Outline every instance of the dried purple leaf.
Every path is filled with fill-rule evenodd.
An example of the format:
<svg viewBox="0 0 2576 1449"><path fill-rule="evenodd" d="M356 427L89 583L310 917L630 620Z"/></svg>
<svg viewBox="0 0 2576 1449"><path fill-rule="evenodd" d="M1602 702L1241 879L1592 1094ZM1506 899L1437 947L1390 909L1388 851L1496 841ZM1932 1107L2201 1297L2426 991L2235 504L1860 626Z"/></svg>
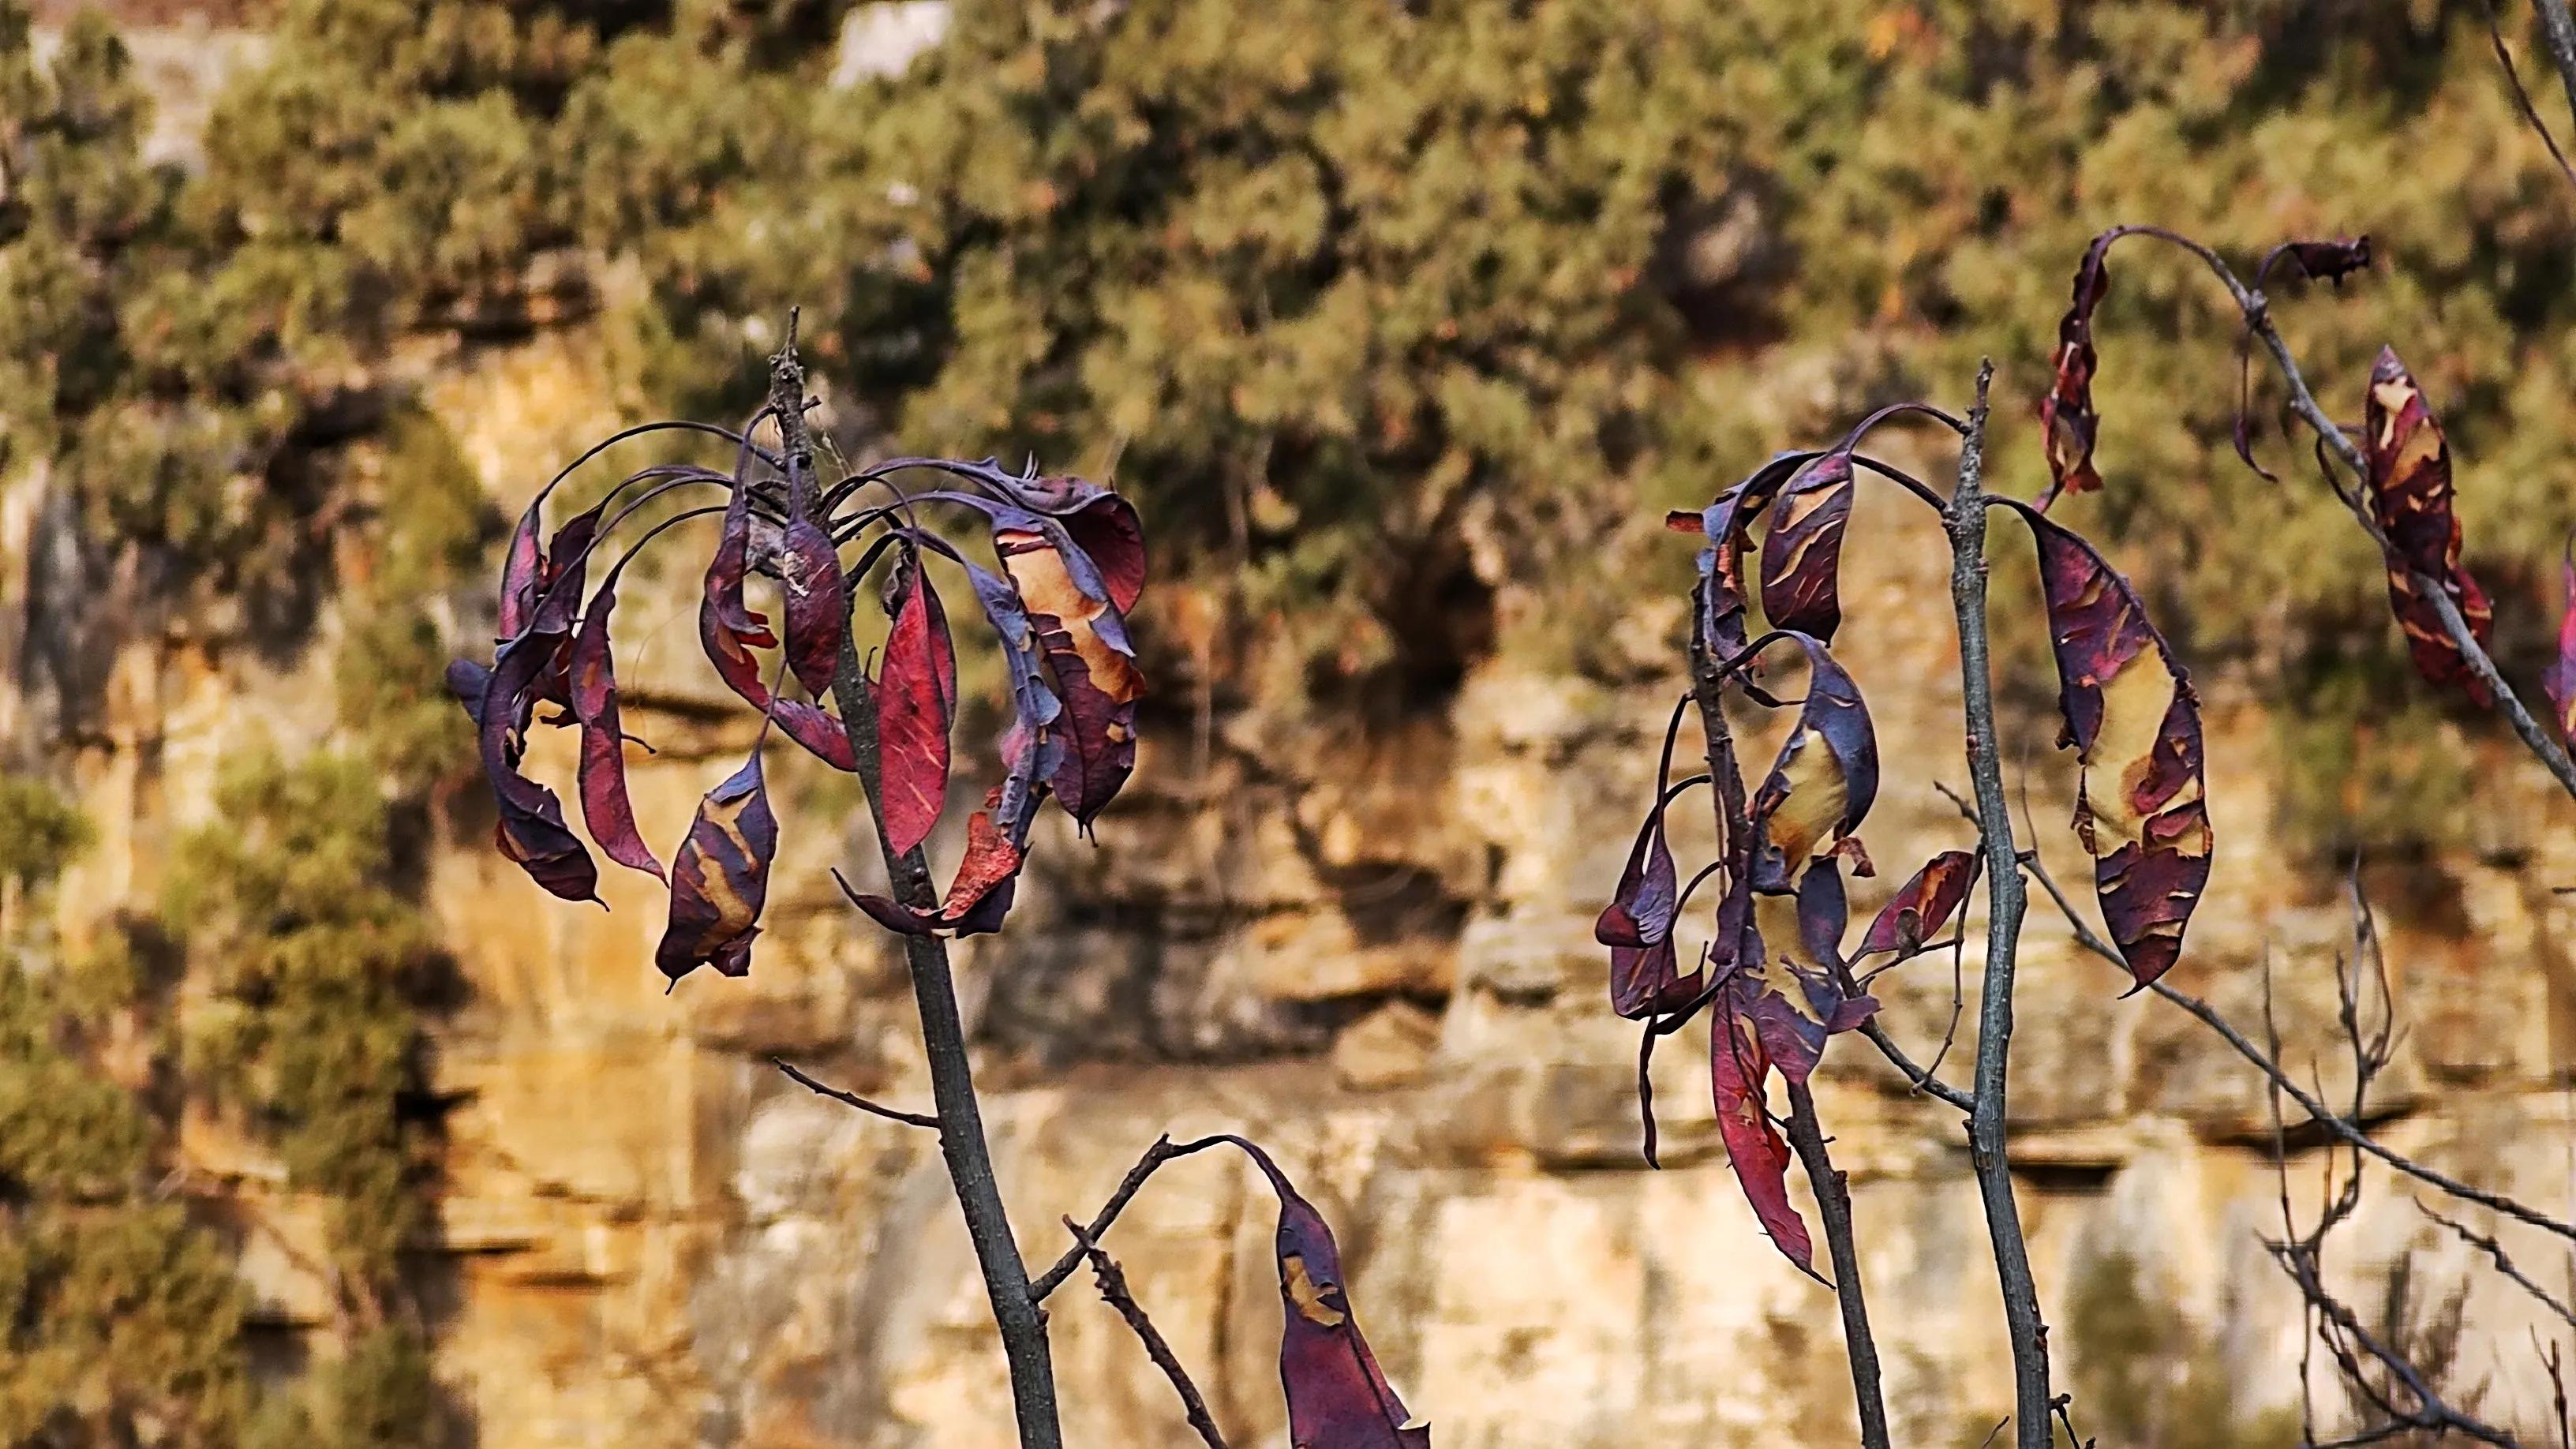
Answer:
<svg viewBox="0 0 2576 1449"><path fill-rule="evenodd" d="M1840 552L1855 490L1850 454L1838 451L1821 455L1800 468L1781 492L1763 547L1761 593L1764 611L1774 628L1800 632L1829 643L1841 619L1838 592Z"/></svg>
<svg viewBox="0 0 2576 1449"><path fill-rule="evenodd" d="M767 797L758 742L744 765L706 795L674 860L669 922L656 954L656 964L674 983L703 963L732 978L747 974L777 840L777 825Z"/></svg>
<svg viewBox="0 0 2576 1449"><path fill-rule="evenodd" d="M1860 945L1860 955L1892 953L1901 958L1915 954L1923 944L1933 937L1965 900L1981 871L1982 857L1974 852L1951 850L1937 854L1899 889L1874 919Z"/></svg>
<svg viewBox="0 0 2576 1449"><path fill-rule="evenodd" d="M1289 1417L1289 1440L1300 1449L1430 1449L1429 1426L1412 1416L1386 1380L1354 1317L1333 1232L1320 1213L1304 1198L1268 1154L1252 1142L1229 1134L1225 1137L1246 1153L1269 1181L1280 1203L1276 1251L1284 1318L1280 1364Z"/></svg>
<svg viewBox="0 0 2576 1449"><path fill-rule="evenodd" d="M2111 934L2139 985L2151 983L2178 960L2185 928L2209 875L2212 838L2205 805L2203 740L2197 695L2128 583L2082 540L2025 508L2039 546L2041 578L2060 678L2063 743L2079 750L2080 769L2075 828L2095 863L2097 893Z"/></svg>

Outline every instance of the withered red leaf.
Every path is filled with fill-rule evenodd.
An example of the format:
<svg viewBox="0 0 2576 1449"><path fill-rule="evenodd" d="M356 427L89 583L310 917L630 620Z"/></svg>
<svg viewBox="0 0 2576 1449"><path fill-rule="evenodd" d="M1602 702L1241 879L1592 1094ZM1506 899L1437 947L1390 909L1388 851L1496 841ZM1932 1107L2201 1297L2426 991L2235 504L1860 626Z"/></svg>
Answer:
<svg viewBox="0 0 2576 1449"><path fill-rule="evenodd" d="M998 931L1014 899L1016 878L1025 861L1024 836L1015 834L996 818L1003 805L1006 787L998 786L989 792L984 806L968 819L966 851L938 910L918 910L884 896L861 893L840 882L851 902L882 926L904 935L961 937Z"/></svg>
<svg viewBox="0 0 2576 1449"><path fill-rule="evenodd" d="M1855 490L1851 455L1836 450L1817 457L1801 467L1781 491L1763 547L1761 595L1764 611L1774 628L1800 632L1829 643L1841 620L1838 591L1840 553Z"/></svg>
<svg viewBox="0 0 2576 1449"><path fill-rule="evenodd" d="M617 571L612 571L590 602L575 635L570 663L570 706L582 729L578 786L586 822L594 839L611 860L662 879L665 873L638 831L628 791L622 728L609 632L610 618L616 603Z"/></svg>
<svg viewBox="0 0 2576 1449"><path fill-rule="evenodd" d="M1639 834L1611 898L1596 921L1596 940L1611 949L1611 996L1615 1011L1624 1018L1642 1019L1678 1009L1699 993L1702 977L1696 969L1685 978L1679 973L1677 951L1671 933L1681 900L1678 875L1664 830L1664 814L1675 794L1668 780L1681 717L1689 702L1686 698L1676 709L1659 761L1655 803Z"/></svg>
<svg viewBox="0 0 2576 1449"><path fill-rule="evenodd" d="M2091 332L2092 316L2107 289L2106 252L2119 233L2115 231L2098 235L2087 248L2073 282L2071 306L2061 319L2051 387L2039 406L2046 454L2054 489L2082 493L2096 490L2102 485L2093 458L2099 423L2091 395L2098 359Z"/></svg>
<svg viewBox="0 0 2576 1449"><path fill-rule="evenodd" d="M1861 943L1860 954L1893 953L1901 957L1912 955L1941 929L1964 901L1981 871L1982 857L1971 851L1949 850L1936 855L1898 890L1874 919Z"/></svg>
<svg viewBox="0 0 2576 1449"><path fill-rule="evenodd" d="M2493 702L2444 626L2434 600L2418 596L2414 574L2428 576L2451 597L2482 650L2492 633L2492 603L2460 564L2462 533L2454 508L2454 493L2446 440L2415 381L2391 349L2384 348L2373 368L2366 408L2363 452L2367 466L2365 483L2373 518L2388 540L2387 573L2392 606L2418 671L2431 683L2454 685L2481 707Z"/></svg>
<svg viewBox="0 0 2576 1449"><path fill-rule="evenodd" d="M750 650L777 644L764 616L748 610L744 597L749 541L748 489L738 485L725 513L718 545L706 571L699 612L701 646L723 680L745 702L767 714L788 737L838 770L855 771L857 757L839 720L813 702L774 699Z"/></svg>
<svg viewBox="0 0 2576 1449"><path fill-rule="evenodd" d="M767 797L759 743L744 765L703 797L690 829L674 860L669 922L656 954L656 965L674 982L700 965L710 965L726 976L746 975L777 842L777 825Z"/></svg>
<svg viewBox="0 0 2576 1449"><path fill-rule="evenodd" d="M1812 1238L1789 1198L1786 1177L1791 1152L1768 1115L1764 1090L1772 1068L1758 1029L1733 1000L1724 1000L1712 1026L1711 1076L1717 1122L1733 1172L1756 1217L1779 1251L1802 1272L1814 1277Z"/></svg>
<svg viewBox="0 0 2576 1449"><path fill-rule="evenodd" d="M1269 1181L1281 1205L1275 1247L1283 1309L1280 1367L1289 1418L1289 1441L1299 1449L1430 1449L1429 1426L1413 1418L1384 1376L1356 1321L1331 1227L1264 1150L1250 1141L1229 1134L1225 1137L1246 1153Z"/></svg>
<svg viewBox="0 0 2576 1449"><path fill-rule="evenodd" d="M774 565L784 599L785 651L790 669L809 693L818 699L830 696L850 618L847 585L831 535L818 518L809 459L787 457L786 519Z"/></svg>
<svg viewBox="0 0 2576 1449"><path fill-rule="evenodd" d="M915 555L904 565L878 686L879 726L884 812L889 848L899 856L919 846L935 826L944 807L951 761L951 730L956 708L956 661L947 621L934 587Z"/></svg>
<svg viewBox="0 0 2576 1449"><path fill-rule="evenodd" d="M478 747L497 805L496 843L504 855L522 866L539 885L557 897L578 901L596 900L597 872L587 850L564 822L559 799L552 790L520 774L521 734L540 678L562 651L562 635L531 630L503 644L486 679L482 699L472 712L478 724Z"/></svg>
<svg viewBox="0 0 2576 1449"><path fill-rule="evenodd" d="M2552 703L2563 738L2576 742L2576 539L2571 539L2562 561L2563 610L2556 657L2544 675L2544 687Z"/></svg>
<svg viewBox="0 0 2576 1449"><path fill-rule="evenodd" d="M994 532L996 549L1024 607L1058 685L1063 711L1058 723L1063 748L1051 781L1054 793L1085 831L1132 773L1135 755L1135 716L1145 684L1125 635L1123 618L1109 598L1106 584L1079 551L1059 547L1045 532L1000 522ZM1099 589L1085 588L1086 573Z"/></svg>
<svg viewBox="0 0 2576 1449"><path fill-rule="evenodd" d="M2203 737L2197 696L2129 584L2081 539L2024 508L2038 543L2041 578L2060 681L2063 742L2080 751L2075 829L2095 862L2096 887L2106 924L2138 984L2153 982L2178 960L2186 926L2209 875L2212 838L2205 805Z"/></svg>

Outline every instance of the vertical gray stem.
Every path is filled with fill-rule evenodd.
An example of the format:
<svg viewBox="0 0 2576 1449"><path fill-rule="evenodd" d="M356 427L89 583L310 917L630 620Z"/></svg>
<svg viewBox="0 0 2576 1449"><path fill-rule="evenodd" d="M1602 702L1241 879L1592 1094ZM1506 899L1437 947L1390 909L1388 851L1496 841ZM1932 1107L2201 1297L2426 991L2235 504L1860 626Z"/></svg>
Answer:
<svg viewBox="0 0 2576 1449"><path fill-rule="evenodd" d="M2576 118L2576 17L2571 17L2568 0L2534 0L2540 21L2544 44L2554 62L2569 100L2571 116Z"/></svg>
<svg viewBox="0 0 2576 1449"><path fill-rule="evenodd" d="M1788 1137L1813 1188L1834 1268L1835 1289L1841 1312L1864 1449L1888 1449L1891 1443L1883 1401L1880 1363L1868 1317L1846 1176L1833 1167L1808 1086L1792 1082L1789 1087L1790 1113Z"/></svg>
<svg viewBox="0 0 2576 1449"><path fill-rule="evenodd" d="M906 935L903 946L922 1028L942 1153L976 1255L1005 1352L1021 1449L1062 1449L1056 1395L1044 1315L1033 1297L1001 1196L983 1126L965 1034L943 940ZM874 702L854 638L846 629L833 689L880 842L886 839L882 802L882 774ZM771 396L782 434L782 459L790 469L812 467L811 445L804 422L805 383L795 354L792 321L788 343L772 361ZM921 848L901 854L885 851L885 862L896 899L917 909L935 909L938 898Z"/></svg>
<svg viewBox="0 0 2576 1449"><path fill-rule="evenodd" d="M1961 647L1967 757L1978 811L1989 902L1989 925L1968 1136L1998 1272L2015 1375L2016 1449L2050 1449L2051 1394L2046 1338L2007 1159L2007 1090L2017 946L2026 905L2026 884L2018 862L2000 768L1989 654L1985 499L1982 492L1982 454L1992 367L1983 364L1961 454L1957 485L1943 520L1954 552L1951 588Z"/></svg>

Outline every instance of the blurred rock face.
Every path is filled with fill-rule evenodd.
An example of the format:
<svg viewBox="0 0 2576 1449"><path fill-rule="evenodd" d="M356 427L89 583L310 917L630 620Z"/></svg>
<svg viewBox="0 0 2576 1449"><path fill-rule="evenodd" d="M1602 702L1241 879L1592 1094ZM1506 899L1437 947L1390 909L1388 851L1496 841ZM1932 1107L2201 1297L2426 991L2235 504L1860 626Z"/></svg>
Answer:
<svg viewBox="0 0 2576 1449"><path fill-rule="evenodd" d="M1251 713L1216 716L1202 741L1151 733L1137 781L1088 845L1044 838L1023 915L961 955L1003 1180L1031 1257L1059 1252L1058 1213L1088 1213L1155 1134L1237 1129L1267 1142L1339 1227L1361 1314L1392 1378L1451 1446L1832 1443L1850 1420L1832 1302L1760 1240L1711 1131L1699 1032L1673 1038L1655 1065L1667 1169L1638 1161L1633 1030L1610 1017L1590 925L1629 841L1679 670L1627 685L1533 675L1487 657L1441 708L1358 731ZM487 849L470 800L437 825L421 882L470 988L435 1036L445 1193L420 1271L440 1312L440 1365L494 1446L1000 1444L1009 1414L996 1345L932 1141L801 1092L768 1068L772 1053L893 1103L927 1101L896 956L837 901L825 867L869 858L845 788L782 758L776 795L806 853L782 860L757 968L749 980L692 979L667 998L650 963L660 904L640 878L609 881L610 913L556 906ZM2085 1360L2067 1320L2113 1272L2187 1344L2228 1412L2247 1418L2294 1395L2299 1319L2255 1243L2278 1220L2257 1080L2212 1036L2068 946L2044 913L2028 936L2015 1087L2016 1159L2062 1365ZM2497 748L2486 853L2409 865L2403 895L2444 903L2385 921L2409 1038L2386 1129L2399 1146L2546 1204L2567 1201L2569 990L2557 947L2576 859L2541 782ZM1907 1442L1975 1442L2008 1402L2008 1371L1960 1128L1845 1040L1827 1058L1820 1105L1853 1183L1893 1403ZM124 651L77 773L104 840L62 892L71 927L151 888L167 840L201 818L222 741L256 725L292 743L328 660L281 673L212 637ZM2346 921L2332 879L2286 865L2270 839L2263 723L2213 692L2210 757L2221 866L2176 981L2259 1023L2265 945L2293 1058L2333 1074L2330 962ZM1282 1433L1265 1191L1231 1158L1169 1167L1110 1240L1238 1443ZM1861 545L1846 563L1852 667L1877 717L1890 778L1866 835L1882 874L1854 892L1862 918L1923 859L1968 837L1932 783L1962 783L1940 556ZM627 588L625 634L641 641L628 707L660 753L633 768L647 833L676 834L699 791L734 765L753 722L717 710L686 633L687 569ZM535 480L511 461L560 453L611 401L571 339L491 355L434 383L428 398L509 505ZM323 1332L327 1296L307 1274L318 1217L236 1133L192 1119L183 1150L266 1248L242 1261L272 1323ZM1078 1279L1050 1304L1074 1443L1177 1443L1178 1409L1132 1342ZM2350 1270L2363 1286L2412 1246L2437 1285L2464 1265L2383 1182ZM2523 1305L2485 1292L2470 1301L2468 1361L2499 1363L2495 1408L2546 1391L2518 1368ZM1950 1016L1950 962L1935 955L1882 982L1893 1030L1928 1055ZM2056 811L2067 773L2038 717L2019 719L2042 845L2069 880L2083 864ZM1857 536L1902 525L1865 494ZM10 544L15 579L36 544L27 524ZM1147 638L1184 587L1139 612ZM1676 850L1706 847L1681 811ZM1673 623L1641 599L1641 634Z"/></svg>

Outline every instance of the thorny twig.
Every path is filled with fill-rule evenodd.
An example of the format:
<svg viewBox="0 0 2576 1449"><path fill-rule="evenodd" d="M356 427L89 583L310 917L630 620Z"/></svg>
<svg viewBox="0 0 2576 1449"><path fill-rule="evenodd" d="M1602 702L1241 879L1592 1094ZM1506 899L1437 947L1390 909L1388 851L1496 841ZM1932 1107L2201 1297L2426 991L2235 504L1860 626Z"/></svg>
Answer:
<svg viewBox="0 0 2576 1449"><path fill-rule="evenodd" d="M1069 1215L1061 1220L1076 1241L1076 1251L1088 1257L1100 1294L1136 1334L1150 1358L1170 1382L1182 1402L1189 1424L1209 1449L1226 1449L1226 1444L1207 1407L1206 1402L1171 1347L1130 1292L1120 1265L1098 1246Z"/></svg>

